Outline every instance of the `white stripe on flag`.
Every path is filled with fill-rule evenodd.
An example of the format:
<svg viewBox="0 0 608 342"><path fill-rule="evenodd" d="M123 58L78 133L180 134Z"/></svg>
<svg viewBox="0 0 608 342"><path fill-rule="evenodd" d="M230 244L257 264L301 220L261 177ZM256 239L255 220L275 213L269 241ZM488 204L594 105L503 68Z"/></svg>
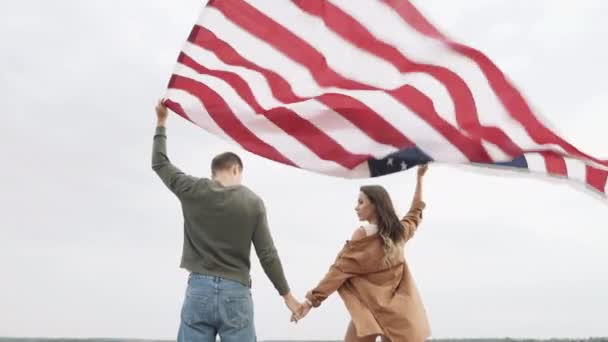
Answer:
<svg viewBox="0 0 608 342"><path fill-rule="evenodd" d="M354 168L350 174L347 176L350 178L369 178L371 174L369 168L369 166L367 162L365 162Z"/></svg>
<svg viewBox="0 0 608 342"><path fill-rule="evenodd" d="M306 41L325 57L329 66L339 74L347 78L385 90L391 90L407 84L417 89L432 98L436 109L444 119L454 126L458 127L455 116L453 101L444 85L433 77L423 72L417 72L402 74L397 68L387 61L353 45L328 28L322 20L303 11L291 2L286 2L281 6L277 6L272 2L264 0L254 0L253 4L265 14L297 36Z"/></svg>
<svg viewBox="0 0 608 342"><path fill-rule="evenodd" d="M353 93L333 87L324 87L320 86L305 67L280 53L272 46L231 22L217 9L211 7L206 9L207 14L198 24L213 32L221 39L225 41L247 59L266 69L274 71L286 80L292 88L295 94L302 97L312 97L331 92L348 95ZM431 98L438 113L457 128L454 111L454 106L448 91L440 82L424 73L397 74L399 79L392 80L393 83L388 86L383 74L375 74L373 80L377 80L380 85L384 85L382 89L388 90L408 84L418 89ZM362 67L370 69L369 65ZM383 63L385 61L375 58ZM358 53L363 53L358 48Z"/></svg>
<svg viewBox="0 0 608 342"><path fill-rule="evenodd" d="M221 96L225 101L237 118L261 140L274 147L284 156L298 164L300 168L317 171L333 175L344 175L349 173L350 171L344 167L334 162L321 159L308 148L293 137L282 130L264 116L256 114L252 108L244 101L241 98L231 86L221 79L206 75L201 74L183 65L174 72L174 73L206 85Z"/></svg>
<svg viewBox="0 0 608 342"><path fill-rule="evenodd" d="M375 141L349 121L323 104L313 99L301 103L285 104L274 97L266 79L259 72L241 67L228 65L221 61L212 53L194 44L186 43L183 52L197 62L212 70L219 70L232 72L243 78L250 88L255 98L265 110L273 108L283 107L293 110L301 117L307 120L320 129L350 152L357 154L371 154L379 158L383 157L395 151L394 147L382 144Z"/></svg>
<svg viewBox="0 0 608 342"><path fill-rule="evenodd" d="M299 116L308 120L335 140L347 150L352 153L359 154L370 154L377 158L382 158L398 150L397 148L379 143L372 139L353 124L331 108L313 99L306 101L292 104L285 106L296 112Z"/></svg>
<svg viewBox="0 0 608 342"><path fill-rule="evenodd" d="M585 163L579 160L571 158L564 158L565 160L567 171L567 177L573 180L576 180L581 182L586 183L586 167Z"/></svg>
<svg viewBox="0 0 608 342"><path fill-rule="evenodd" d="M206 10L205 21L198 23L213 32L221 39L227 42L245 58L254 62L261 67L274 71L291 81L298 80L290 84L297 95L304 97L310 97L317 96L325 92L332 92L351 96L359 100L375 111L416 144L433 158L449 161L460 162L468 161L466 157L445 138L431 127L427 122L421 119L407 108L388 95L375 91L347 91L337 88L326 88L320 87L305 68L280 54L265 42L243 30L228 20L216 9L211 7Z"/></svg>
<svg viewBox="0 0 608 342"><path fill-rule="evenodd" d="M483 125L500 127L518 145L525 148L536 148L540 147L531 138L522 126L511 118L490 87L485 76L474 62L454 52L442 43L433 39L426 37L407 25L398 14L387 5L381 2L367 1L355 2L348 0L331 0L331 2L361 22L379 39L394 46L406 56L413 60L418 62L446 67L460 76L467 84L471 90L477 107L480 121Z"/></svg>
<svg viewBox="0 0 608 342"><path fill-rule="evenodd" d="M502 151L498 146L488 141L482 139L481 142L483 146L492 159L492 160L497 161L509 161L514 159Z"/></svg>
<svg viewBox="0 0 608 342"><path fill-rule="evenodd" d="M229 142L239 144L223 131L211 117L201 101L196 97L183 90L170 88L167 92L166 97L180 104L183 109L193 123L216 135ZM176 70L179 68L179 65Z"/></svg>
<svg viewBox="0 0 608 342"><path fill-rule="evenodd" d="M433 159L438 160L452 162L468 162L467 157L458 149L424 120L404 106L395 99L386 93L375 91L357 91L356 98L382 116L396 128L405 135Z"/></svg>
<svg viewBox="0 0 608 342"><path fill-rule="evenodd" d="M290 1L286 1L277 6L275 2L264 0L249 0L249 2L270 18L298 37L310 44L318 53L322 54L330 67L341 76L376 87L390 89L397 87L403 84L399 70L391 64L380 58L351 44L326 27L322 20L301 10Z"/></svg>
<svg viewBox="0 0 608 342"><path fill-rule="evenodd" d="M302 97L308 97L312 94L317 95L320 93L318 86L306 68L279 53L269 44L237 26L229 20L218 10L212 7L206 7L205 12L204 20L198 22L199 25L206 28L218 36L218 38L226 42L246 59L253 62L263 68L271 70L291 81L290 84L295 94ZM289 74L289 78L284 76Z"/></svg>
<svg viewBox="0 0 608 342"><path fill-rule="evenodd" d="M540 154L536 153L527 153L524 155L528 165L529 170L533 172L537 172L539 173L546 174L548 173L547 168L545 161L545 160Z"/></svg>

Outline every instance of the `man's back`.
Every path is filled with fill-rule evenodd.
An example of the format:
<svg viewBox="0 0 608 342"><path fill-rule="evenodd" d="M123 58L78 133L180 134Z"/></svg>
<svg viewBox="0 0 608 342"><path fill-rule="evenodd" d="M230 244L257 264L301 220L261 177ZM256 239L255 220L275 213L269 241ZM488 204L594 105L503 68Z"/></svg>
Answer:
<svg viewBox="0 0 608 342"><path fill-rule="evenodd" d="M184 217L184 246L181 267L193 272L217 276L238 281L249 286L250 256L251 244L263 211L263 205L258 196L244 186L230 186L226 187L215 181L207 179L199 179L194 185L192 194L180 198Z"/></svg>
<svg viewBox="0 0 608 342"><path fill-rule="evenodd" d="M193 177L183 173L169 161L166 150L166 131L164 127L158 127L154 139L152 162L152 167L170 190L181 200L184 222L184 240L181 267L193 272L237 281L247 286L251 286L250 275L250 253L252 241L265 272L281 295L289 293L289 288L267 224L266 212L262 200L254 193L243 185L225 186L214 180Z"/></svg>
<svg viewBox="0 0 608 342"><path fill-rule="evenodd" d="M281 263L268 227L265 208L261 199L249 189L241 185L243 165L242 160L235 153L227 152L214 157L211 163L212 179L193 177L185 174L170 162L166 149L166 122L168 115L167 108L161 99L156 106L157 124L152 153L152 168L166 185L180 200L184 218L184 240L181 267L191 271L181 312L177 342L215 342L218 334L222 342L256 342L256 337L250 275L250 252L252 242L255 247L256 253L266 274L284 300L286 305L293 314L300 311L302 306L290 293Z"/></svg>

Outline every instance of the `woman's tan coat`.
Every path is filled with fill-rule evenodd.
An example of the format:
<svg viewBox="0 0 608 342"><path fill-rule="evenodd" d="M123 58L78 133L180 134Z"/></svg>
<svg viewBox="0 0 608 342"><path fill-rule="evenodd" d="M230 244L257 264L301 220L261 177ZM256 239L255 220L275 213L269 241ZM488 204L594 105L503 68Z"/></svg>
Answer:
<svg viewBox="0 0 608 342"><path fill-rule="evenodd" d="M390 267L385 261L382 237L376 234L362 239L347 242L328 272L318 286L306 295L316 308L330 295L337 290L351 315L358 336L382 335L394 342L423 342L431 333L423 304L403 254L399 253L392 258ZM401 220L406 233L406 242L413 236L422 218L422 211L425 206L424 202L419 201L413 203L409 213Z"/></svg>

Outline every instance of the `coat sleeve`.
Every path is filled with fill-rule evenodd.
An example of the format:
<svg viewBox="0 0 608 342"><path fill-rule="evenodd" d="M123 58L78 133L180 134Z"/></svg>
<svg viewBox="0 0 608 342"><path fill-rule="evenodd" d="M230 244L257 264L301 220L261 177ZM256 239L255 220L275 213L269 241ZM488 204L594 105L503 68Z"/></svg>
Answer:
<svg viewBox="0 0 608 342"><path fill-rule="evenodd" d="M312 303L313 307L319 307L323 301L340 288L344 282L356 275L348 270L353 270L356 266L357 262L353 258L347 257L345 251L348 247L347 245L338 256L336 260L324 277L315 288L307 293L306 298Z"/></svg>
<svg viewBox="0 0 608 342"><path fill-rule="evenodd" d="M406 241L412 238L416 231L422 220L422 215L423 211L426 206L425 202L417 200L415 200L412 204L408 213L400 220L405 230L405 235Z"/></svg>

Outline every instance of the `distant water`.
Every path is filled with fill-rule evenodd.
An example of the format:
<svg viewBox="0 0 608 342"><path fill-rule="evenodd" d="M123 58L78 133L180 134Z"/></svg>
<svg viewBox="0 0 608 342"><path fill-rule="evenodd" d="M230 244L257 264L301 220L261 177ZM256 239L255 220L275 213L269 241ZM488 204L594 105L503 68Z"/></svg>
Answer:
<svg viewBox="0 0 608 342"><path fill-rule="evenodd" d="M176 342L173 340L155 340L133 339L96 338L81 339L67 338L20 338L0 337L0 342ZM543 340L535 339L521 339L499 338L471 339L433 339L428 342L608 342L608 337L604 338L571 339L547 339ZM258 341L261 342L340 342L342 341L319 340L268 340L264 341Z"/></svg>

